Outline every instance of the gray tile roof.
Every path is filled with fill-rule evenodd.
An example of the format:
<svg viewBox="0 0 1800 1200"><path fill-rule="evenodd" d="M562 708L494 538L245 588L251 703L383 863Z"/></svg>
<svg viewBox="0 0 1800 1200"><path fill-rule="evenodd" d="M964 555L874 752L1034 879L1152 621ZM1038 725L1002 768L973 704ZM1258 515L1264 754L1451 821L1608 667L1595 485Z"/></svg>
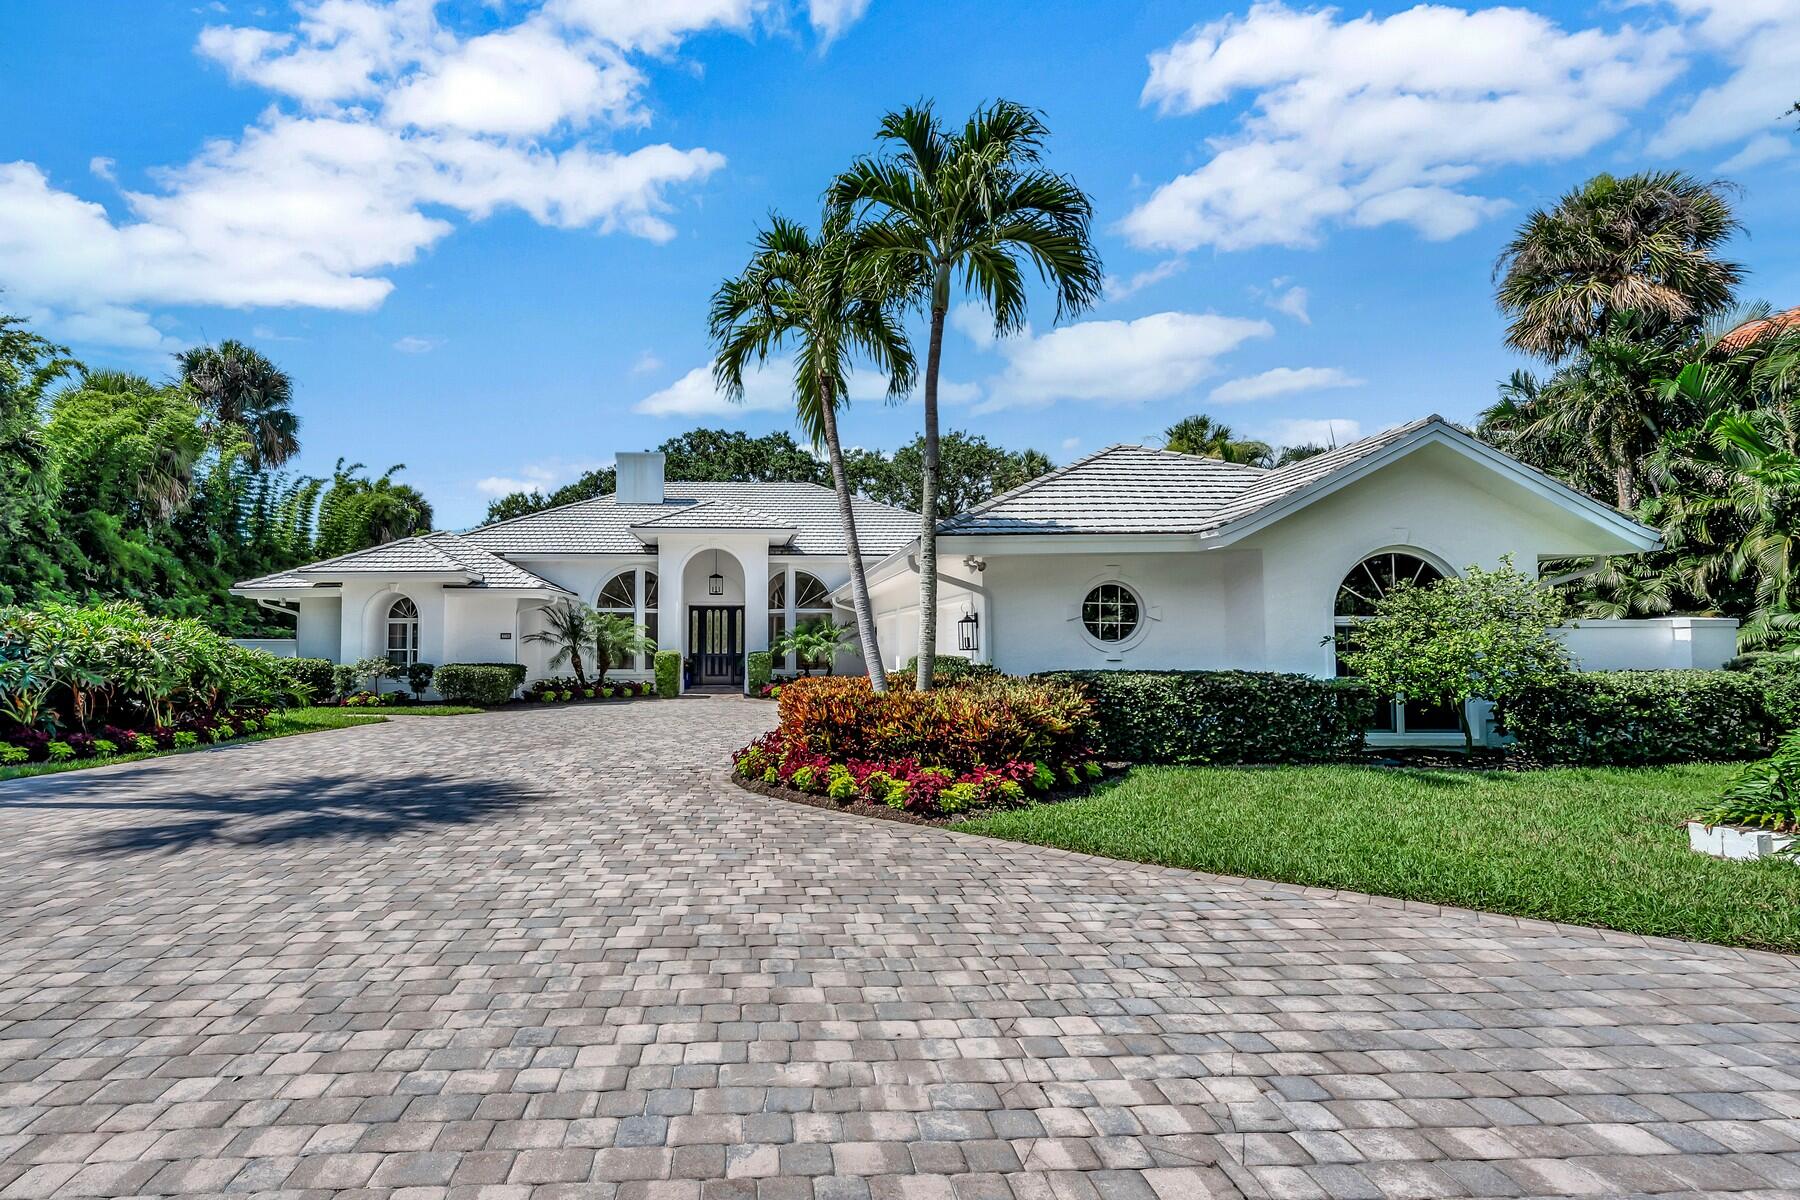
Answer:
<svg viewBox="0 0 1800 1200"><path fill-rule="evenodd" d="M1455 429L1435 415L1375 434L1279 469L1264 469L1134 445L1114 445L1039 478L939 524L940 533L960 535L1046 533L1128 534L1203 533L1248 517L1432 425Z"/></svg>
<svg viewBox="0 0 1800 1200"><path fill-rule="evenodd" d="M319 576L347 574L466 573L475 577L467 586L473 588L536 589L566 590L506 560L454 533L442 532L402 539L283 572L238 583L236 587L246 590L299 589L329 584Z"/></svg>
<svg viewBox="0 0 1800 1200"><path fill-rule="evenodd" d="M833 556L845 553L835 494L830 489L803 483L703 483L671 481L666 484L664 505L620 505L611 494L473 529L462 535L469 541L499 554L645 554L645 543L632 532L633 527L671 519L705 501L719 502L752 512L797 531L783 554ZM902 547L918 533L918 516L906 510L858 498L855 503L859 537L865 557L882 557Z"/></svg>
<svg viewBox="0 0 1800 1200"><path fill-rule="evenodd" d="M302 577L290 570L278 572L244 581L234 585L237 588L263 590L288 589L305 589L317 586L314 581Z"/></svg>
<svg viewBox="0 0 1800 1200"><path fill-rule="evenodd" d="M672 510L634 524L632 529L651 531L674 529L729 529L770 530L793 529L794 525L765 513L723 500L711 499L695 503L670 506Z"/></svg>

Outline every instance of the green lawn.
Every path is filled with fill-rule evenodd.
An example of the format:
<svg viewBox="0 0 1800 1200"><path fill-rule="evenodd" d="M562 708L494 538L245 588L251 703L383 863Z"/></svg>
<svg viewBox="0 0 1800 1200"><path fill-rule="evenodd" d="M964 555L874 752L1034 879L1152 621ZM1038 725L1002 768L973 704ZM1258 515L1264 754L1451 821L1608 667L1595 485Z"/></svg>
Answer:
<svg viewBox="0 0 1800 1200"><path fill-rule="evenodd" d="M1287 768L1139 768L1090 797L962 821L959 830L1123 859L1390 896L1641 933L1800 953L1800 864L1784 861L1730 863L1690 852L1680 822L1717 795L1732 767L1691 765L1660 769L1563 769L1518 773L1389 770L1343 766Z"/></svg>
<svg viewBox="0 0 1800 1200"><path fill-rule="evenodd" d="M474 706L443 703L424 703L404 706L321 710L316 711L352 712L367 715L379 714L386 717L433 716L454 716L481 713L489 710Z"/></svg>
<svg viewBox="0 0 1800 1200"><path fill-rule="evenodd" d="M381 722L386 719L382 711L349 709L334 707L307 707L288 710L270 722L271 727L225 744L237 744L312 732ZM99 766L193 752L204 747L124 753L105 758L90 758L58 763L38 763L0 768L0 781L79 770Z"/></svg>

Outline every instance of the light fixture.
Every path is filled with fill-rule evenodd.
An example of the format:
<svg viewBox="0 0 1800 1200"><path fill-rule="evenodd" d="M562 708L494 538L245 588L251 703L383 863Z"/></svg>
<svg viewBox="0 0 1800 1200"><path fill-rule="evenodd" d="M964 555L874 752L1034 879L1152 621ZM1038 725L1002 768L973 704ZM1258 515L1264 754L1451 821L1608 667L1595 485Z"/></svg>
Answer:
<svg viewBox="0 0 1800 1200"><path fill-rule="evenodd" d="M718 551L714 552L714 571L708 578L708 594L714 596L720 596L724 594L724 578L718 569Z"/></svg>
<svg viewBox="0 0 1800 1200"><path fill-rule="evenodd" d="M977 615L972 612L968 612L957 623L959 649L966 651L974 651L978 649L979 635L979 621Z"/></svg>

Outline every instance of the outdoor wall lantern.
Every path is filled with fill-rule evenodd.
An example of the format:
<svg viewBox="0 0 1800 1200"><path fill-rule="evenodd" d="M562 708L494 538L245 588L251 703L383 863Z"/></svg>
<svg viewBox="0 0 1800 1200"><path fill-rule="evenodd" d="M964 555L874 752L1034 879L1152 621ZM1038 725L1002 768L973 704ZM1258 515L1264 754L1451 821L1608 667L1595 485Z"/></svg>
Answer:
<svg viewBox="0 0 1800 1200"><path fill-rule="evenodd" d="M714 571L708 578L708 594L714 596L720 596L724 594L724 578L718 569L718 560L717 551L714 553Z"/></svg>
<svg viewBox="0 0 1800 1200"><path fill-rule="evenodd" d="M979 623L978 616L972 612L968 612L957 622L959 649L966 651L974 651L978 649L979 637Z"/></svg>

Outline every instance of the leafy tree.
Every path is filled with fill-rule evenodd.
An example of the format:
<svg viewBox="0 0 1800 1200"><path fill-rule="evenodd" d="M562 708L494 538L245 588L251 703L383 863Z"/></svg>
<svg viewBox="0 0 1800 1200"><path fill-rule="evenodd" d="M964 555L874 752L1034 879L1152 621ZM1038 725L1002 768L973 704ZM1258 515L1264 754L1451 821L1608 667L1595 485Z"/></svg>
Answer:
<svg viewBox="0 0 1800 1200"><path fill-rule="evenodd" d="M1101 297L1105 276L1091 237L1092 201L1070 180L1041 165L1047 126L1037 112L1005 100L978 109L958 132L946 129L928 103L888 114L878 131L881 153L858 160L832 184L828 194L833 206L872 218L859 237L858 258L872 269L909 286L929 317L929 339L923 386L923 437L920 500L920 630L916 687L930 689L935 658L938 585L936 539L941 484L938 391L944 329L954 287L959 285L991 313L998 333L1013 333L1024 327L1029 295L1022 267L1028 262L1057 295L1057 318L1085 310Z"/></svg>
<svg viewBox="0 0 1800 1200"><path fill-rule="evenodd" d="M371 480L360 463L346 466L340 457L335 468L333 480L320 503L316 552L321 557L337 556L429 531L434 517L430 503L415 488L392 480L405 464L391 465L381 477Z"/></svg>
<svg viewBox="0 0 1800 1200"><path fill-rule="evenodd" d="M53 454L42 422L41 407L49 387L73 366L65 350L26 330L20 319L0 314L0 546L0 605L57 595L63 585L62 567L56 554L59 532L55 502L58 490Z"/></svg>
<svg viewBox="0 0 1800 1200"><path fill-rule="evenodd" d="M628 617L614 613L595 614L593 626L593 642L596 658L597 686L604 687L606 672L615 666L624 667L638 655L650 655L656 652L656 644L643 627L635 624Z"/></svg>
<svg viewBox="0 0 1800 1200"><path fill-rule="evenodd" d="M1652 171L1622 177L1600 174L1563 196L1553 208L1532 212L1496 261L1497 305L1509 319L1507 343L1521 351L1557 363L1609 334L1620 313L1636 312L1643 333L1654 334L1674 325L1694 332L1708 315L1728 308L1743 273L1738 265L1718 258L1716 253L1740 227L1725 196L1729 185L1705 182L1676 171Z"/></svg>
<svg viewBox="0 0 1800 1200"><path fill-rule="evenodd" d="M778 637L773 648L778 654L791 655L805 674L810 676L813 667L822 666L827 676L833 673L835 662L856 644L856 635L848 627L838 626L827 617L822 617L798 623L795 628Z"/></svg>
<svg viewBox="0 0 1800 1200"><path fill-rule="evenodd" d="M526 642L551 645L555 651L548 664L553 670L570 663L580 687L587 687L582 654L596 638L598 614L586 603L566 601L540 607L539 611L545 617L546 629L529 633L522 640Z"/></svg>
<svg viewBox="0 0 1800 1200"><path fill-rule="evenodd" d="M616 469L609 466L586 472L576 480L553 491L547 495L538 490L513 492L490 502L483 523L490 524L612 493L616 490Z"/></svg>
<svg viewBox="0 0 1800 1200"><path fill-rule="evenodd" d="M1473 731L1468 720L1468 703L1476 698L1502 702L1527 687L1548 682L1568 670L1567 650L1553 632L1566 616L1561 595L1516 570L1508 556L1494 572L1471 565L1460 577L1448 577L1423 587L1402 581L1376 602L1374 615L1350 626L1343 659L1379 694L1455 706L1468 750L1473 751Z"/></svg>
<svg viewBox="0 0 1800 1200"><path fill-rule="evenodd" d="M671 479L695 482L803 482L830 486L830 467L786 432L777 431L754 438L740 431L697 429L666 440L657 449L666 456L666 475Z"/></svg>
<svg viewBox="0 0 1800 1200"><path fill-rule="evenodd" d="M869 598L854 506L837 425L838 408L848 403L848 378L854 358L866 359L889 378L890 397L898 399L911 387L915 369L912 351L894 313L904 281L855 262L856 234L845 209L827 212L816 237L803 226L776 216L758 237L754 254L742 274L723 282L714 296L711 314L715 380L733 399L742 399L745 369L787 344L796 347L794 387L800 425L816 444L824 447L839 508L858 630L867 648L870 680L878 694L888 687Z"/></svg>
<svg viewBox="0 0 1800 1200"><path fill-rule="evenodd" d="M258 351L236 340L226 340L216 347L199 345L176 355L183 382L191 389L206 417L210 430L225 441L241 435L248 445L248 462L255 472L280 466L299 451L298 418L292 410L292 384L289 377Z"/></svg>
<svg viewBox="0 0 1800 1200"><path fill-rule="evenodd" d="M985 437L952 430L940 438L939 476L940 482L939 502L941 511L957 514L1054 469L1047 456L1038 450L1010 451L989 442ZM871 499L916 511L920 510L924 441L921 437L897 450L890 458L875 451L859 451L846 456L846 468L855 491Z"/></svg>
<svg viewBox="0 0 1800 1200"><path fill-rule="evenodd" d="M1227 462L1262 467L1273 466L1276 452L1267 443L1249 439L1240 439L1230 427L1204 414L1195 414L1181 419L1164 431L1165 448L1173 452L1218 459Z"/></svg>

